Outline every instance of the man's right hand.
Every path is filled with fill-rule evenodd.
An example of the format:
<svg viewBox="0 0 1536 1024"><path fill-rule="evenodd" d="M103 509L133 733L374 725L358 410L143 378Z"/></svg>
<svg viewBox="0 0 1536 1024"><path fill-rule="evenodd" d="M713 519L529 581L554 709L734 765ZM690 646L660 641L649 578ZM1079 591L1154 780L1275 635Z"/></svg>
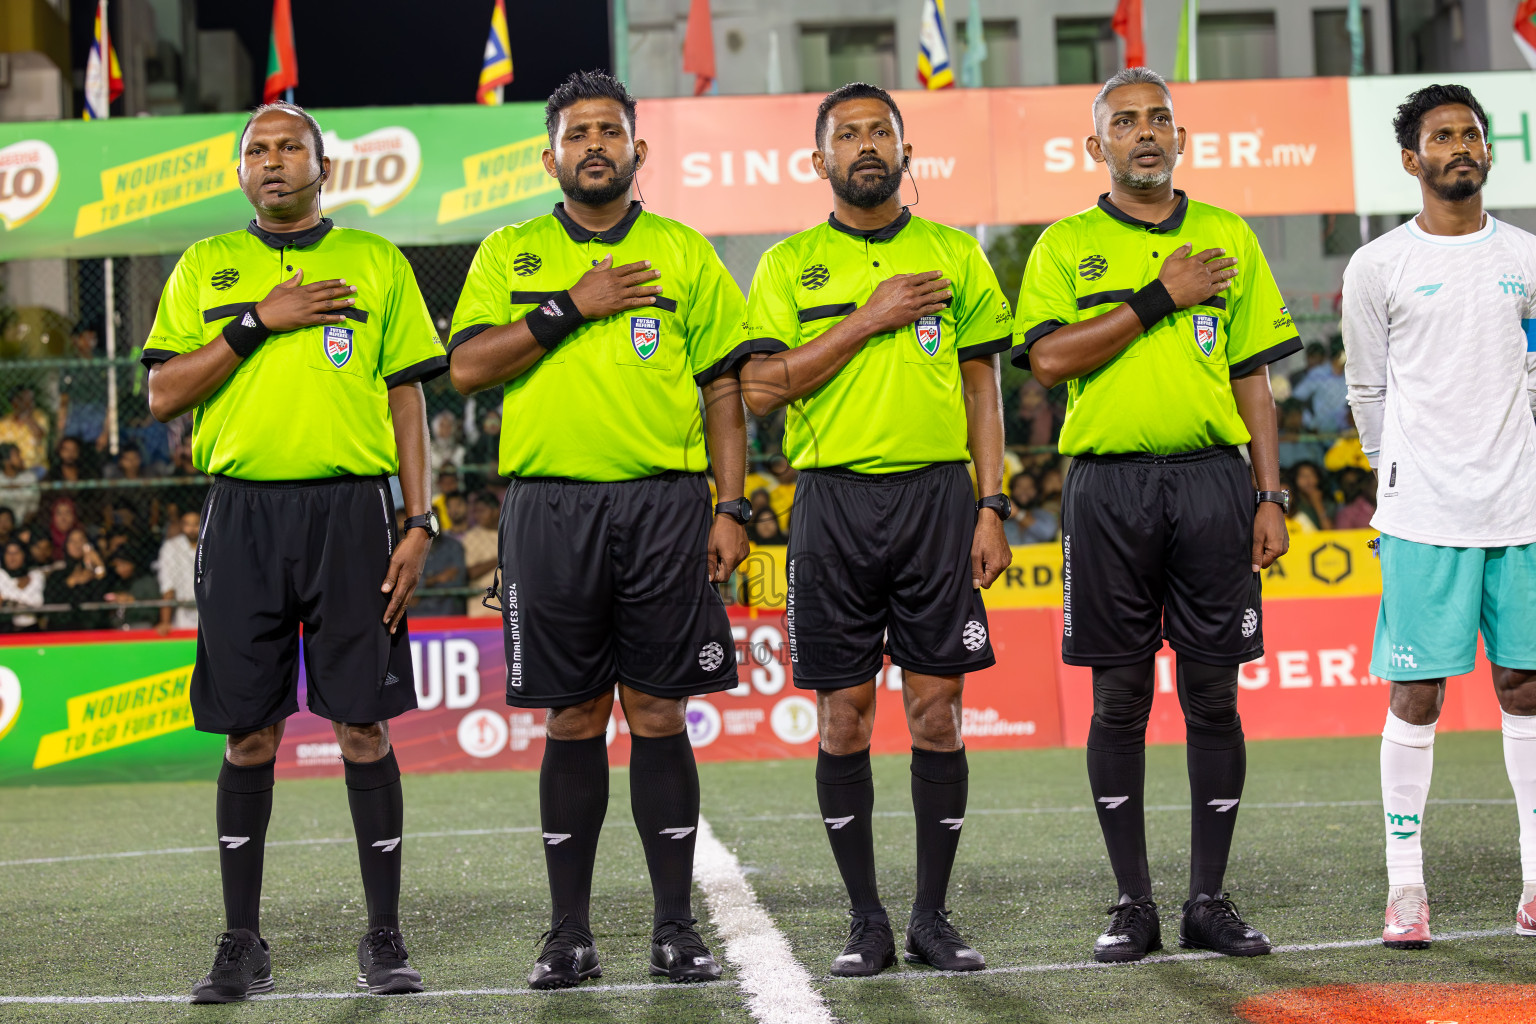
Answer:
<svg viewBox="0 0 1536 1024"><path fill-rule="evenodd" d="M661 276L660 271L652 269L649 260L614 267L611 253L584 274L568 292L582 317L589 321L601 320L620 312L654 305L654 297L662 293L662 287L647 285Z"/></svg>
<svg viewBox="0 0 1536 1024"><path fill-rule="evenodd" d="M881 282L858 313L875 334L891 332L909 326L922 316L939 314L951 298L951 282L938 271L895 275Z"/></svg>
<svg viewBox="0 0 1536 1024"><path fill-rule="evenodd" d="M1175 251L1165 260L1158 277L1179 309L1187 308L1227 289L1237 273L1235 258L1225 258L1225 249L1208 249L1191 257L1192 246L1186 244Z"/></svg>
<svg viewBox="0 0 1536 1024"><path fill-rule="evenodd" d="M338 278L304 285L302 267L288 280L277 285L266 298L256 304L256 314L264 325L275 334L310 326L340 323L346 316L332 311L355 305L355 299L348 297L356 293L357 288Z"/></svg>

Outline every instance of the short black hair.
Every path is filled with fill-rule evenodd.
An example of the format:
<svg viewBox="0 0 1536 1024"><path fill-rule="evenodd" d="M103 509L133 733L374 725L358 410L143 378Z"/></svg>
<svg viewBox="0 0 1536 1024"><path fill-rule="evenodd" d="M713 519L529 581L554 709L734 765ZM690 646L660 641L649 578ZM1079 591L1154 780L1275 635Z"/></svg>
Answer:
<svg viewBox="0 0 1536 1024"><path fill-rule="evenodd" d="M570 75L550 96L546 104L545 118L546 128L552 147L561 111L582 100L609 99L618 102L623 109L632 138L636 131L636 101L621 81L603 70L591 71L578 71Z"/></svg>
<svg viewBox="0 0 1536 1024"><path fill-rule="evenodd" d="M271 112L281 112L300 117L307 123L312 138L313 146L319 160L323 163L325 156L322 132L316 120L303 108L295 104L284 101L260 104L253 110L239 137L241 149L241 159L243 163L244 142L250 127L257 118Z"/></svg>
<svg viewBox="0 0 1536 1024"><path fill-rule="evenodd" d="M1307 344L1305 351L1308 357L1314 356L1322 357L1326 357L1327 353L1327 347L1320 342L1313 341Z"/></svg>
<svg viewBox="0 0 1536 1024"><path fill-rule="evenodd" d="M1425 116L1435 108L1447 105L1463 105L1471 108L1486 136L1489 129L1489 121L1483 108L1470 90L1463 86L1432 84L1414 92L1399 106L1393 121L1393 128L1400 147L1409 151L1418 152L1420 134Z"/></svg>
<svg viewBox="0 0 1536 1024"><path fill-rule="evenodd" d="M904 137L904 125L898 106L887 91L877 86L862 82L852 82L844 85L828 94L821 102L817 111L815 127L815 136L817 148L821 147L823 137L830 121L833 108L844 102L866 98L879 100L888 106L898 133Z"/></svg>

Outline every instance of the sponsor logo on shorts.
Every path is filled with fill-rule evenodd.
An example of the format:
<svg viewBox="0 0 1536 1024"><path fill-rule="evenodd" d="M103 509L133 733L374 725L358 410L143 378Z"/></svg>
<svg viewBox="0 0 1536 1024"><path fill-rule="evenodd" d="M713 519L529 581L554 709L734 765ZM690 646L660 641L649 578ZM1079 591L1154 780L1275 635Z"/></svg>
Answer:
<svg viewBox="0 0 1536 1024"><path fill-rule="evenodd" d="M1209 356L1213 351L1217 335L1217 319L1214 315L1196 314L1193 318L1193 330L1196 343L1203 355Z"/></svg>
<svg viewBox="0 0 1536 1024"><path fill-rule="evenodd" d="M795 594L796 564L794 559L790 559L787 566L787 587L785 607L785 623L789 643L791 663L798 663L798 652L796 638L796 599Z"/></svg>
<svg viewBox="0 0 1536 1024"><path fill-rule="evenodd" d="M507 636L510 644L511 662L508 667L508 685L519 690L522 685L523 668L521 658L521 643L520 618L517 597L517 583L507 584L505 607Z"/></svg>
<svg viewBox="0 0 1536 1024"><path fill-rule="evenodd" d="M715 741L722 733L722 719L718 710L706 700L694 699L688 703L685 719L687 732L691 745L696 748L707 746Z"/></svg>
<svg viewBox="0 0 1536 1024"><path fill-rule="evenodd" d="M1063 590L1063 632L1065 637L1072 637L1072 580L1071 557L1071 538L1069 534L1063 536L1063 564L1061 575Z"/></svg>
<svg viewBox="0 0 1536 1024"><path fill-rule="evenodd" d="M1258 614L1254 608L1250 607L1245 610L1242 620L1241 627L1241 631L1244 638L1250 638L1255 634L1258 628L1259 620Z"/></svg>
<svg viewBox="0 0 1536 1024"><path fill-rule="evenodd" d="M968 651L975 652L980 651L985 645L987 641L987 630L985 625L979 621L973 619L966 622L962 636L962 643Z"/></svg>
<svg viewBox="0 0 1536 1024"><path fill-rule="evenodd" d="M1390 657L1393 668L1419 669L1414 654L1414 648L1410 645L1392 645Z"/></svg>
<svg viewBox="0 0 1536 1024"><path fill-rule="evenodd" d="M713 672L720 668L724 661L724 654L722 646L716 642L710 642L702 647L698 656L698 663L705 672Z"/></svg>

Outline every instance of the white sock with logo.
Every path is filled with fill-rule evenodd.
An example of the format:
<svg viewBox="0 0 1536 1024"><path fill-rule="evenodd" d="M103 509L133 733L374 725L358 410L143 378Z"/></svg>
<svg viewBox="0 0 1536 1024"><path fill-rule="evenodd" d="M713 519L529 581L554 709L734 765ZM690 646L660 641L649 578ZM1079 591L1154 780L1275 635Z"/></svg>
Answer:
<svg viewBox="0 0 1536 1024"><path fill-rule="evenodd" d="M1386 858L1390 886L1423 885L1422 825L1432 774L1435 725L1414 725L1400 719L1388 710L1381 749L1381 780L1385 818Z"/></svg>
<svg viewBox="0 0 1536 1024"><path fill-rule="evenodd" d="M1528 891L1536 882L1536 716L1517 716L1502 712L1503 746L1506 767L1518 810L1522 874Z"/></svg>

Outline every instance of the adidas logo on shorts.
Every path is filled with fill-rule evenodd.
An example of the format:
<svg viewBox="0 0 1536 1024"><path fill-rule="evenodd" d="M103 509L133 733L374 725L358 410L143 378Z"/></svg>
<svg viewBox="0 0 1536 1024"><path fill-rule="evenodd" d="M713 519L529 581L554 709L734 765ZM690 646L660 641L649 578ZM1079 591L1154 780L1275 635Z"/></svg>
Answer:
<svg viewBox="0 0 1536 1024"><path fill-rule="evenodd" d="M987 641L987 627L977 620L972 619L965 624L962 635L962 643L966 649L973 652L980 651L985 645Z"/></svg>

